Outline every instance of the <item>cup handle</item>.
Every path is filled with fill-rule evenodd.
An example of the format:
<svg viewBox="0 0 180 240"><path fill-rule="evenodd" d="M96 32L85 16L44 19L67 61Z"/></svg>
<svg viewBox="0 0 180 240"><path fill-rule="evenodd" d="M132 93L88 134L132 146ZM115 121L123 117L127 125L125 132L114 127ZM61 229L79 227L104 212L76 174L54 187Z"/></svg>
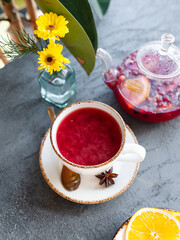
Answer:
<svg viewBox="0 0 180 240"><path fill-rule="evenodd" d="M121 153L117 158L118 161L135 162L142 162L144 160L146 153L146 152L145 148L138 144L133 144L125 143L125 144Z"/></svg>

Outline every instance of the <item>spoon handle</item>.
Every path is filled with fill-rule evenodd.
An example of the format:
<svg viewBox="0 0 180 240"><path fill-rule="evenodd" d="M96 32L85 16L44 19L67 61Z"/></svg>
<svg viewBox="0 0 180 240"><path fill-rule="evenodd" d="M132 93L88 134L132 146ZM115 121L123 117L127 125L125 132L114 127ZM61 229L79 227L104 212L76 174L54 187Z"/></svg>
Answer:
<svg viewBox="0 0 180 240"><path fill-rule="evenodd" d="M48 107L47 110L51 123L52 124L56 116L54 110L54 108L52 107Z"/></svg>

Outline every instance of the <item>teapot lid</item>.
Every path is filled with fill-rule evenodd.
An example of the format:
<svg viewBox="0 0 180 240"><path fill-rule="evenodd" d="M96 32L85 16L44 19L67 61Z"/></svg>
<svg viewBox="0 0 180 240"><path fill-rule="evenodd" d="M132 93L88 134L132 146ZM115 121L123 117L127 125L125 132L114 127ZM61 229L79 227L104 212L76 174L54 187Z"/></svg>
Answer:
<svg viewBox="0 0 180 240"><path fill-rule="evenodd" d="M155 78L170 78L180 74L180 49L176 47L173 43L175 40L174 36L166 33L161 36L161 41L156 41L148 43L143 46L138 50L137 57L137 62L140 68L145 74Z"/></svg>

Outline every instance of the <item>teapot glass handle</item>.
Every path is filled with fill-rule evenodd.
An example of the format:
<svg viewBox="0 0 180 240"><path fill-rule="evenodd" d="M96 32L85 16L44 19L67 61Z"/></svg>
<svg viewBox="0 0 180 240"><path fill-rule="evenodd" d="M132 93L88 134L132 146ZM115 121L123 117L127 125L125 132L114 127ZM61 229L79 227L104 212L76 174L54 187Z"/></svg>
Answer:
<svg viewBox="0 0 180 240"><path fill-rule="evenodd" d="M101 48L98 48L96 52L96 54L97 58L101 59L103 66L103 71L105 72L112 68L113 68L113 64L111 55L105 50Z"/></svg>
<svg viewBox="0 0 180 240"><path fill-rule="evenodd" d="M113 66L112 59L111 55L105 50L100 48L98 48L96 54L97 57L101 59L102 63L102 73L104 82L112 89L114 89L116 85L117 80L118 70Z"/></svg>

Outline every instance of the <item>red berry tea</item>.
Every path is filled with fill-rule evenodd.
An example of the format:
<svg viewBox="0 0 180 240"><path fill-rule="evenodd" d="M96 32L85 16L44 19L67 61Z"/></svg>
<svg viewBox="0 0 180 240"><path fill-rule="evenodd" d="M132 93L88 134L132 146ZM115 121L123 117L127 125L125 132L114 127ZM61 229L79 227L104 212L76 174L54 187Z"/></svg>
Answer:
<svg viewBox="0 0 180 240"><path fill-rule="evenodd" d="M56 137L59 150L64 157L71 162L79 165L83 165L88 166L100 164L105 162L112 158L118 151L120 149L122 136L120 128L118 124L114 118L110 115L104 111L98 109L92 108L82 108L74 111L63 119L58 128Z"/></svg>

